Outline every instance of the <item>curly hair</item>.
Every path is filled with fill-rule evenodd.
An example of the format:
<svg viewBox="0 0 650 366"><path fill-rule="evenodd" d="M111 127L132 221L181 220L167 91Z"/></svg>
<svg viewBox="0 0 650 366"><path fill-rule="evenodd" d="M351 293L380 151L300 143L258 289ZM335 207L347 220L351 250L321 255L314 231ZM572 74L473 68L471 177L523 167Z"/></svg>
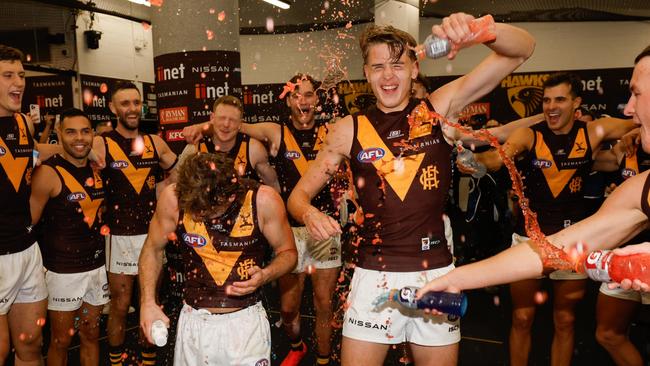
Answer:
<svg viewBox="0 0 650 366"><path fill-rule="evenodd" d="M185 211L200 216L204 216L215 209L228 207L233 202L237 201L242 202L248 190L259 185L251 180L241 178L237 173L234 167L234 161L224 153L197 153L184 161L179 168L175 191L178 199L179 208Z"/></svg>
<svg viewBox="0 0 650 366"><path fill-rule="evenodd" d="M364 30L360 37L359 42L365 64L368 58L370 46L378 44L387 44L392 61L397 61L406 51L408 56L411 60L416 61L417 59L415 52L415 48L417 44L413 36L406 32L391 26L382 26L372 25Z"/></svg>

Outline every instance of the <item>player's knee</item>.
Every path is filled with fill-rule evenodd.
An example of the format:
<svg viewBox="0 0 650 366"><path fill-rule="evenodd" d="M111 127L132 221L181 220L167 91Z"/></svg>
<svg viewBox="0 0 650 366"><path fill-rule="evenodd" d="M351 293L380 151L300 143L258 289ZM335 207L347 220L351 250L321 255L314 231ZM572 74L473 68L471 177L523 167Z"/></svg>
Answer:
<svg viewBox="0 0 650 366"><path fill-rule="evenodd" d="M619 345L624 342L625 338L626 338L625 334L620 333L611 328L601 327L603 326L598 326L596 330L596 334L595 334L597 342L602 346L606 348L610 347L614 347Z"/></svg>
<svg viewBox="0 0 650 366"><path fill-rule="evenodd" d="M516 330L530 330L534 321L535 313L531 311L514 311L512 318L512 328Z"/></svg>

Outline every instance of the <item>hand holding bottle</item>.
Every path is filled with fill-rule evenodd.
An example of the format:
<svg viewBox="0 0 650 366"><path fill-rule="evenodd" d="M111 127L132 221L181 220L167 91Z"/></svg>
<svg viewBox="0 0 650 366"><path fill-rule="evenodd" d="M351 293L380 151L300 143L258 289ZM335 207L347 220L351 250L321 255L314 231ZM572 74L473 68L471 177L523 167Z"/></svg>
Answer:
<svg viewBox="0 0 650 366"><path fill-rule="evenodd" d="M432 29L432 35L426 40L423 48L419 48L418 55L426 55L431 58L438 58L447 55L448 59L453 59L460 49L476 44L494 41L496 38L496 26L494 20L490 14L477 19L470 15L463 13L455 13L443 19L442 24L433 26ZM436 51L442 48L442 52Z"/></svg>
<svg viewBox="0 0 650 366"><path fill-rule="evenodd" d="M613 254L619 256L637 255L644 254L650 254L650 243L646 242L641 244L631 245L621 248L613 249ZM633 289L639 291L650 292L650 282L645 282L638 278L636 279L624 279L619 283L612 283L611 286L614 287L619 286L624 289Z"/></svg>
<svg viewBox="0 0 650 366"><path fill-rule="evenodd" d="M650 243L643 243L645 244L632 245L612 251L595 251L589 254L584 261L584 267L587 275L593 280L612 283L612 287L616 287L620 284L621 288L648 292L650 281Z"/></svg>

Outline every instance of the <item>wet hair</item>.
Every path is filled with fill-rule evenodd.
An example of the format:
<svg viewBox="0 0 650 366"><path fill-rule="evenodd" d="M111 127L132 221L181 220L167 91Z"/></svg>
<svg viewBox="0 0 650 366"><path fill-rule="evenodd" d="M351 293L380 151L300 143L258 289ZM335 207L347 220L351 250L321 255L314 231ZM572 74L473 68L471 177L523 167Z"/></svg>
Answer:
<svg viewBox="0 0 650 366"><path fill-rule="evenodd" d="M289 83L296 84L304 80L309 81L312 85L315 91L320 87L321 83L315 79L310 75L309 74L297 73L289 80Z"/></svg>
<svg viewBox="0 0 650 366"><path fill-rule="evenodd" d="M0 45L0 61L17 61L22 62L24 58L24 57L23 53L19 50L15 48L4 45Z"/></svg>
<svg viewBox="0 0 650 366"><path fill-rule="evenodd" d="M122 90L133 89L135 89L140 95L140 92L136 85L132 82L120 81L115 84L113 90L111 94L111 101L117 93Z"/></svg>
<svg viewBox="0 0 650 366"><path fill-rule="evenodd" d="M92 124L87 114L83 111L79 109L75 108L70 108L63 111L60 116L60 121L59 128L62 128L64 121L69 118L78 117L84 117L89 123L89 127L93 128L92 127Z"/></svg>
<svg viewBox="0 0 650 366"><path fill-rule="evenodd" d="M568 84L571 88L570 93L574 98L581 97L582 91L582 82L580 78L577 74L573 73L565 72L558 72L550 75L543 84L543 89L554 87L563 84Z"/></svg>
<svg viewBox="0 0 650 366"><path fill-rule="evenodd" d="M646 57L650 57L650 45L648 46L636 56L635 61L634 60L635 65L639 62L644 58Z"/></svg>
<svg viewBox="0 0 650 366"><path fill-rule="evenodd" d="M387 44L392 61L397 61L406 52L411 60L416 61L417 59L414 49L417 45L415 39L408 33L392 26L382 26L372 25L365 29L360 36L359 42L365 64L367 61L370 47L377 44Z"/></svg>
<svg viewBox="0 0 650 366"><path fill-rule="evenodd" d="M213 107L213 111L216 110L217 106L221 104L232 106L238 108L242 115L243 115L243 107L241 102L240 99L234 96L230 95L226 95L221 97L220 97L214 102Z"/></svg>
<svg viewBox="0 0 650 366"><path fill-rule="evenodd" d="M234 161L224 153L198 153L189 157L180 165L175 190L178 200L178 207L187 212L201 216L206 216L216 209L222 207L227 207L233 200L242 202L248 189L255 188L259 184L249 179L240 178L234 167Z"/></svg>

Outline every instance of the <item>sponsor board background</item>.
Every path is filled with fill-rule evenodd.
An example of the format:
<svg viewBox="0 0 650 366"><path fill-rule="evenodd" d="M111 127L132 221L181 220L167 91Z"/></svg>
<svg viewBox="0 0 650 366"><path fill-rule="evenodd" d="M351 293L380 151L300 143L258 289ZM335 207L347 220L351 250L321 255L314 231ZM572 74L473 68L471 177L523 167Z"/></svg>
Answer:
<svg viewBox="0 0 650 366"><path fill-rule="evenodd" d="M71 77L67 76L52 75L50 76L39 76L26 78L25 92L23 96L21 112L26 114L30 114L30 104L38 104L40 108L41 123L34 125L36 138L39 138L46 125L44 118L46 114L55 115L60 114L63 110L74 107L72 81ZM53 129L47 141L53 144L57 142L56 134Z"/></svg>
<svg viewBox="0 0 650 366"><path fill-rule="evenodd" d="M190 124L205 122L209 120L214 101L224 95L234 95L241 98L242 94L241 82L240 59L240 52L228 51L193 51L167 54L155 57L154 61L156 86L156 106L161 134L175 152L179 153L185 145L183 141L175 139L176 131Z"/></svg>

